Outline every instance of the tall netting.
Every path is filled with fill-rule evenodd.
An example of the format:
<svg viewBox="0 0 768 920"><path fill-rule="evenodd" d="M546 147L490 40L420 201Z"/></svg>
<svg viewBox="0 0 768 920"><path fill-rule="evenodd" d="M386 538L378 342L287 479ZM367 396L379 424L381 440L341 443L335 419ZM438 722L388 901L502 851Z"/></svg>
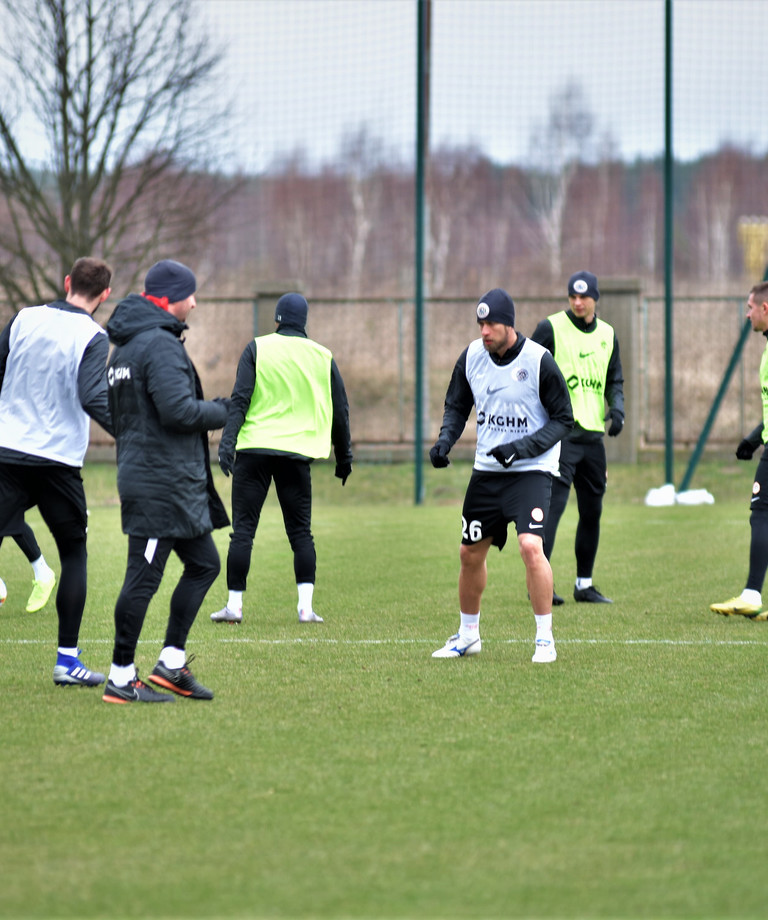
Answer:
<svg viewBox="0 0 768 920"><path fill-rule="evenodd" d="M425 289L430 302L427 326L430 434L438 428L445 386L455 357L476 333L471 307L488 287L506 286L520 306L520 329L529 334L540 316L565 306L565 280L574 270L588 268L602 279L637 279L642 293L636 359L641 363L639 440L654 446L664 442L664 245L665 3L657 0L431 0ZM195 11L223 52L222 106L229 101L232 144L223 164L224 176L240 172L242 180L205 255L208 289L242 300L247 317L251 298L264 284L300 287L314 304L309 329L335 352L347 380L357 442L408 444L413 440L414 190L417 0L196 0ZM759 62L761 40L768 32L768 4L759 0L673 0L674 267L675 309L675 436L679 443L696 440L741 327L744 295L768 262L768 118ZM730 443L759 406L749 385L731 387L712 438ZM241 346L221 323L205 337L203 367L232 367ZM760 342L751 339L740 372L751 382Z"/></svg>

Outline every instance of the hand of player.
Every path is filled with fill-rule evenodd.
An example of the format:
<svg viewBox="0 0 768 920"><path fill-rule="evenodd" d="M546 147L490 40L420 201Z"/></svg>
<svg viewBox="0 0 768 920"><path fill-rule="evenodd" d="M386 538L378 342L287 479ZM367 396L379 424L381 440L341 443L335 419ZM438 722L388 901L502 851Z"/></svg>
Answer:
<svg viewBox="0 0 768 920"><path fill-rule="evenodd" d="M518 455L517 454L515 442L510 442L498 446L487 452L487 456L493 456L500 464L506 468L510 467Z"/></svg>
<svg viewBox="0 0 768 920"><path fill-rule="evenodd" d="M749 440L745 438L739 444L735 452L738 460L751 460L755 450L756 449Z"/></svg>
<svg viewBox="0 0 768 920"><path fill-rule="evenodd" d="M218 459L219 461L219 465L224 475L227 477L233 472L234 462L234 454L229 451L222 450L220 446Z"/></svg>
<svg viewBox="0 0 768 920"><path fill-rule="evenodd" d="M335 477L342 480L342 487L344 486L352 471L352 464L348 461L343 463L337 463L335 469Z"/></svg>
<svg viewBox="0 0 768 920"><path fill-rule="evenodd" d="M449 447L448 449L445 444L438 441L430 450L429 454L430 460L434 468L444 468L451 464L448 458Z"/></svg>
<svg viewBox="0 0 768 920"><path fill-rule="evenodd" d="M617 437L621 432L624 425L624 416L618 409L609 409L609 417L611 420L611 424L608 431L608 437Z"/></svg>

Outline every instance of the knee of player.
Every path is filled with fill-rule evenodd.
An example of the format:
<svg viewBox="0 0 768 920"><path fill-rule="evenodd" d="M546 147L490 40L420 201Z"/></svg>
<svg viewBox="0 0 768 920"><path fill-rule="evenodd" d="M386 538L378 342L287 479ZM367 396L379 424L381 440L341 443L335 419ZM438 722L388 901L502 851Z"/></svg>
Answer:
<svg viewBox="0 0 768 920"><path fill-rule="evenodd" d="M528 533L521 533L518 538L518 543L521 556L526 567L539 563L541 560L546 558L544 553L543 540L541 536Z"/></svg>

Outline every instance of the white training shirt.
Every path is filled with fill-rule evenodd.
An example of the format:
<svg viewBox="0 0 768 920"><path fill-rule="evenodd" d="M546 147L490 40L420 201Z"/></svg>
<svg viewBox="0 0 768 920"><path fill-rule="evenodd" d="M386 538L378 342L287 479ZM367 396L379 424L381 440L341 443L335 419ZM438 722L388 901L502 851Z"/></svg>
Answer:
<svg viewBox="0 0 768 920"><path fill-rule="evenodd" d="M519 354L509 364L501 365L494 362L483 345L482 339L474 340L467 349L465 372L474 397L477 419L477 442L474 469L481 471L499 472L543 471L557 475L559 470L560 442L539 456L515 460L509 468L502 467L496 459L486 455L495 447L527 436L542 428L551 419L540 399L539 392L541 359L547 350L527 337Z"/></svg>
<svg viewBox="0 0 768 920"><path fill-rule="evenodd" d="M71 466L81 467L88 447L91 421L80 403L78 388L78 373L85 349L97 334L106 334L90 315L41 305L22 309L13 322L10 332L10 350L0 397L0 446Z"/></svg>

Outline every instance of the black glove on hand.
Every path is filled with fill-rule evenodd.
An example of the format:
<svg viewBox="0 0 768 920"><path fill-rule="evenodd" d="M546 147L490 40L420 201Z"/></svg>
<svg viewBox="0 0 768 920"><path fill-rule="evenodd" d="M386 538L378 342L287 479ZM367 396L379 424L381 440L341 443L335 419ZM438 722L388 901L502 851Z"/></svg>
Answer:
<svg viewBox="0 0 768 920"><path fill-rule="evenodd" d="M342 487L344 486L352 471L352 464L348 461L343 463L337 463L335 469L335 477L342 480Z"/></svg>
<svg viewBox="0 0 768 920"><path fill-rule="evenodd" d="M609 409L609 416L611 420L611 424L608 431L608 437L617 437L621 432L624 425L624 418L620 411L616 409Z"/></svg>
<svg viewBox="0 0 768 920"><path fill-rule="evenodd" d="M756 449L748 439L743 439L739 444L735 452L738 460L751 460L755 450Z"/></svg>
<svg viewBox="0 0 768 920"><path fill-rule="evenodd" d="M228 477L233 472L234 462L234 454L228 451L224 451L220 449L219 452L219 465L224 475Z"/></svg>
<svg viewBox="0 0 768 920"><path fill-rule="evenodd" d="M434 468L444 468L446 467L451 463L447 456L450 449L438 441L430 450L429 454L430 460Z"/></svg>
<svg viewBox="0 0 768 920"><path fill-rule="evenodd" d="M499 446L487 452L487 456L493 456L503 467L508 468L517 457L514 441Z"/></svg>

